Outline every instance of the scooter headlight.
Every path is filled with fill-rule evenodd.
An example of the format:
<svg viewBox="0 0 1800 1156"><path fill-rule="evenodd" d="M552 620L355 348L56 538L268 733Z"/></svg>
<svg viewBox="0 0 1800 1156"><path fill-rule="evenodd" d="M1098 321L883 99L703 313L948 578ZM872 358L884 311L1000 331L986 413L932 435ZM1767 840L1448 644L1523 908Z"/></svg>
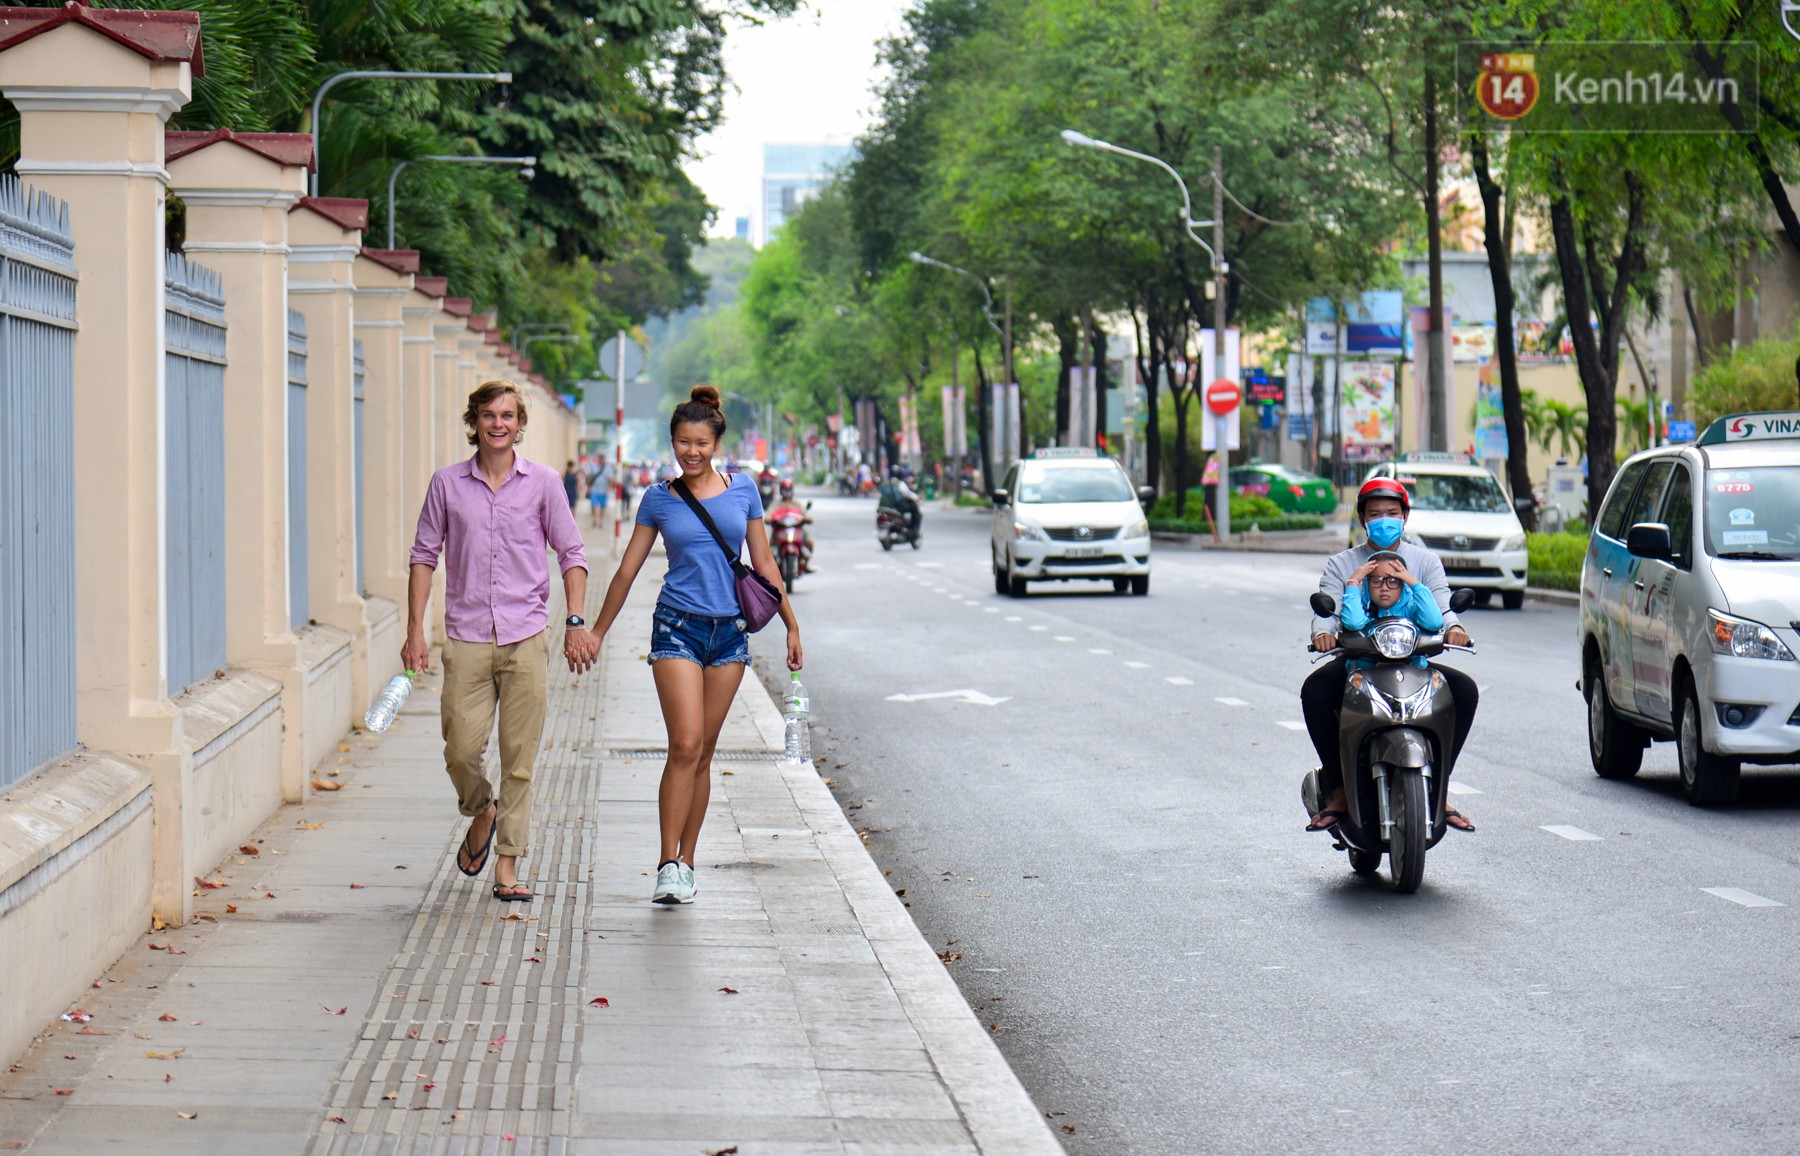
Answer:
<svg viewBox="0 0 1800 1156"><path fill-rule="evenodd" d="M1379 653L1387 659L1403 659L1411 656L1415 648L1418 632L1415 625L1406 621L1393 621L1380 624L1373 631L1371 637Z"/></svg>

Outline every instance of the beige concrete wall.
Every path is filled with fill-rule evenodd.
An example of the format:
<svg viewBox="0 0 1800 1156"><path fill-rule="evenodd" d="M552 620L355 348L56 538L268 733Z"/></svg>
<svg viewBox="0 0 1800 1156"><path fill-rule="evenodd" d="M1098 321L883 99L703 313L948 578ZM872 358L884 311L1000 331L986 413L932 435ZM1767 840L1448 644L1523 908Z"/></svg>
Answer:
<svg viewBox="0 0 1800 1156"><path fill-rule="evenodd" d="M177 700L194 750L181 804L191 820L185 824L187 870L201 875L226 857L283 803L282 781L277 771L281 764L283 737L283 682L251 671L239 671L227 678L204 682Z"/></svg>
<svg viewBox="0 0 1800 1156"><path fill-rule="evenodd" d="M406 546L410 541L404 510L405 401L402 302L411 291L413 277L362 254L354 261L354 331L364 350L364 536L366 593L400 604L404 602L406 581Z"/></svg>

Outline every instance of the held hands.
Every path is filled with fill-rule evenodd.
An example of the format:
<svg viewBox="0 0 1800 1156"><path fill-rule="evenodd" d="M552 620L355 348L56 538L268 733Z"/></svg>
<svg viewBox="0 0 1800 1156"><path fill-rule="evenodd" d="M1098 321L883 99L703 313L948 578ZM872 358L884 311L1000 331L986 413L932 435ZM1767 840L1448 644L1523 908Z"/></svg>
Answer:
<svg viewBox="0 0 1800 1156"><path fill-rule="evenodd" d="M566 629L564 651L571 673L584 674L596 664L600 646L600 638L583 626Z"/></svg>

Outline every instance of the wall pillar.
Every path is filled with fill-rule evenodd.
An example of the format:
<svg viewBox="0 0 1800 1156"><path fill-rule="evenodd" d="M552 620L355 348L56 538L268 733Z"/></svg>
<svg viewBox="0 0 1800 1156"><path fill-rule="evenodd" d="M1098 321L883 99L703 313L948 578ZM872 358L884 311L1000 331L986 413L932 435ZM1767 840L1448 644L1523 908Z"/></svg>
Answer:
<svg viewBox="0 0 1800 1156"><path fill-rule="evenodd" d="M364 549L364 572L369 593L404 607L411 533L405 499L407 472L417 472L423 463L407 460L405 443L408 421L403 350L403 307L420 264L417 251L383 251L364 249L354 264L356 314L354 331L363 345L365 369L364 436Z"/></svg>

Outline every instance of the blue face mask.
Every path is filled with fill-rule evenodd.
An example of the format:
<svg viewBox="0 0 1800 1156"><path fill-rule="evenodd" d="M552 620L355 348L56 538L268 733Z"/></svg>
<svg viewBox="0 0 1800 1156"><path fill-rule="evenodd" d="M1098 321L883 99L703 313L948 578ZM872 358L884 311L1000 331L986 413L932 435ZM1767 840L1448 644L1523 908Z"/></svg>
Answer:
<svg viewBox="0 0 1800 1156"><path fill-rule="evenodd" d="M1369 521L1365 527L1370 541L1379 548L1386 549L1391 548L1401 540L1404 524L1403 519L1395 517L1379 517Z"/></svg>

